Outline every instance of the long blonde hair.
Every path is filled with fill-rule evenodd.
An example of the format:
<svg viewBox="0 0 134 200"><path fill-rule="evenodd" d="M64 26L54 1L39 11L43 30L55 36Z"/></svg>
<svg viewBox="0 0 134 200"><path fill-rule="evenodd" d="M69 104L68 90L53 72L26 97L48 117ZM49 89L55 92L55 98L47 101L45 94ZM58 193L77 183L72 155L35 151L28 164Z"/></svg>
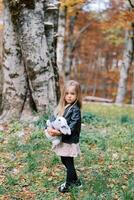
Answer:
<svg viewBox="0 0 134 200"><path fill-rule="evenodd" d="M55 111L55 113L61 116L64 114L66 104L65 99L66 92L68 88L68 87L73 86L74 86L77 97L75 102L73 103L76 104L77 104L80 109L82 106L82 102L81 89L80 84L76 81L74 80L70 80L65 83L61 92L61 95L59 103Z"/></svg>

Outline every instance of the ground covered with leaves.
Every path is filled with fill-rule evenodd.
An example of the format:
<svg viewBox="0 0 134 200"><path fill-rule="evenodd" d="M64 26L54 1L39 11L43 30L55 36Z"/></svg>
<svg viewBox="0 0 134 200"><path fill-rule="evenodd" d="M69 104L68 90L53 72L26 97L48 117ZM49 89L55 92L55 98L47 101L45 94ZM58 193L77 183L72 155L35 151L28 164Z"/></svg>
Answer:
<svg viewBox="0 0 134 200"><path fill-rule="evenodd" d="M110 106L95 104L87 104L83 106L82 117L82 128L80 141L81 151L81 156L75 159L76 167L79 176L82 182L83 187L81 189L73 188L70 193L60 194L57 189L60 184L65 181L65 170L58 157L52 152L50 143L46 138L44 134L43 127L46 119L43 115L36 123L25 123L15 122L3 125L0 131L0 199L3 200L78 200L134 200L134 151L133 153L134 146L134 108Z"/></svg>

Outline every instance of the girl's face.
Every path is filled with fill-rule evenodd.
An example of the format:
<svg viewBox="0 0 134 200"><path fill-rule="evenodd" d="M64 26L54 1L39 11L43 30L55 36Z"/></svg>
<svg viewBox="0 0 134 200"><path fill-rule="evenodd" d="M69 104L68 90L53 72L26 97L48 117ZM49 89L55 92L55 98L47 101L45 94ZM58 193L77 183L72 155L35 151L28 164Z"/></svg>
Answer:
<svg viewBox="0 0 134 200"><path fill-rule="evenodd" d="M75 87L73 86L69 86L66 91L65 94L65 102L68 104L73 104L71 103L75 102L76 98L77 100L77 95L75 89Z"/></svg>

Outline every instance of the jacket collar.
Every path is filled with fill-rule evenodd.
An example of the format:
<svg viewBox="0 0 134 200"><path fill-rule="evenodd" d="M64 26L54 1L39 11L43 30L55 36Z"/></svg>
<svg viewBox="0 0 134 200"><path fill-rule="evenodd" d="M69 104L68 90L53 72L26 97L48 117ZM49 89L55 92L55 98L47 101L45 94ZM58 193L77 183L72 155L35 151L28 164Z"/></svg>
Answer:
<svg viewBox="0 0 134 200"><path fill-rule="evenodd" d="M65 107L64 115L62 116L67 117L68 114L72 107L76 105L78 103L76 102L72 103L74 104L70 104Z"/></svg>

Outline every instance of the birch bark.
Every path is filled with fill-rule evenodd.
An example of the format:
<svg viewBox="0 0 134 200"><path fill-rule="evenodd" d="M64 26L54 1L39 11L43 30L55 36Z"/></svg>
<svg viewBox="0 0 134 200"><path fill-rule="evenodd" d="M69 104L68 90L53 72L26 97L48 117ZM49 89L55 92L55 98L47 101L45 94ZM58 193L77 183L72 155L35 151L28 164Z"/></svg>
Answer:
<svg viewBox="0 0 134 200"><path fill-rule="evenodd" d="M66 17L66 8L62 8L59 12L58 28L58 32L57 45L57 63L59 71L59 73L60 77L64 80L65 79L64 64L64 53L65 45L64 47L65 33Z"/></svg>
<svg viewBox="0 0 134 200"><path fill-rule="evenodd" d="M127 87L127 85L128 73L132 63L133 55L133 27L131 30L127 30L126 32L125 39L125 44L123 60L122 65L120 71L120 75L118 87L117 95L115 103L120 104L122 104L124 101L126 93Z"/></svg>
<svg viewBox="0 0 134 200"><path fill-rule="evenodd" d="M28 108L41 114L46 112L54 108L57 102L58 84L58 72L56 64L56 46L53 44L55 43L54 30L57 30L58 10L57 4L54 4L55 1L35 0L28 0L30 1L22 0L15 1L13 0L4 0L5 9L4 20L5 29L4 32L4 61L3 65L4 79L4 83L2 101L3 114L1 116L1 120L10 120L16 118L20 118L21 114Z"/></svg>

